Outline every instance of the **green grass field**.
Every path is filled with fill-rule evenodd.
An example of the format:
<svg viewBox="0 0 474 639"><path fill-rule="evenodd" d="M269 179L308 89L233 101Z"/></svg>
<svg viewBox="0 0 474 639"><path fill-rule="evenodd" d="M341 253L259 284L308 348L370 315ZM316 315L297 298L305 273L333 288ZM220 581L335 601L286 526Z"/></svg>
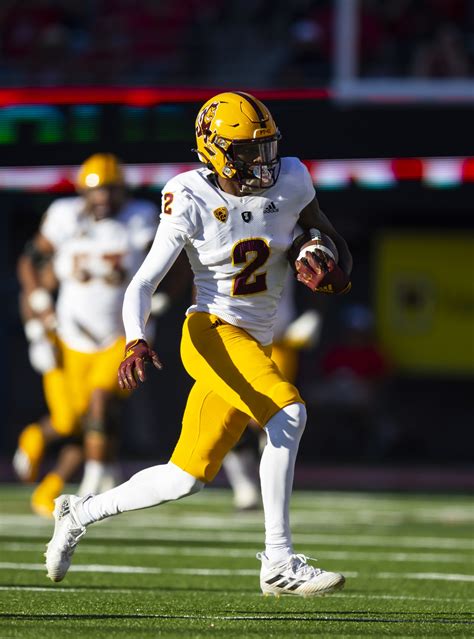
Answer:
<svg viewBox="0 0 474 639"><path fill-rule="evenodd" d="M76 552L74 564L66 579L56 586L46 578L42 554L53 524L30 513L27 488L0 485L0 638L87 637L220 637L301 637L473 637L472 601L473 577L473 502L466 496L296 492L291 510L296 551L317 558L321 567L342 572L348 577L345 591L323 598L263 597L259 591L257 551L262 550L262 514L257 512L238 514L233 511L230 492L210 488L184 501L121 516L91 527Z"/></svg>

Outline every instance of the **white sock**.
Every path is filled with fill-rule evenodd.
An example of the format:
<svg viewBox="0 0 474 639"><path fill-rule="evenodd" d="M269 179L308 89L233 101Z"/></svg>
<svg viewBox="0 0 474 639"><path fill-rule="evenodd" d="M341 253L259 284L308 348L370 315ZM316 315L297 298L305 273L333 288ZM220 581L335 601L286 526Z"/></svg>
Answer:
<svg viewBox="0 0 474 639"><path fill-rule="evenodd" d="M265 554L271 563L278 563L289 557L293 552L289 518L289 508L292 489L295 463L300 439L306 425L306 410L304 405L300 403L294 403L282 409L271 418L266 424L267 442L264 448L260 464L260 474L262 497L265 519Z"/></svg>
<svg viewBox="0 0 474 639"><path fill-rule="evenodd" d="M126 482L102 494L87 498L76 505L78 522L85 526L108 517L127 511L151 507L166 502L176 500L199 491L204 486L202 482L169 461L167 464L151 467L141 471L134 475Z"/></svg>
<svg viewBox="0 0 474 639"><path fill-rule="evenodd" d="M96 495L100 490L100 486L106 470L106 463L94 460L89 460L85 462L84 467L83 477L77 492L77 495L84 496L91 493Z"/></svg>

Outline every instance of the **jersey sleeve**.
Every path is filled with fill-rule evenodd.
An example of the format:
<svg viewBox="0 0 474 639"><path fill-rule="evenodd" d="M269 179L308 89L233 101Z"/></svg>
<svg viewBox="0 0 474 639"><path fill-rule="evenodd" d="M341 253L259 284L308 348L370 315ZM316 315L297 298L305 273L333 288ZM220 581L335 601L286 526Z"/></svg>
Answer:
<svg viewBox="0 0 474 639"><path fill-rule="evenodd" d="M39 229L41 234L56 248L64 239L66 231L66 226L71 212L72 198L60 198L52 203L46 211L44 215Z"/></svg>
<svg viewBox="0 0 474 639"><path fill-rule="evenodd" d="M301 192L301 199L302 209L310 203L314 199L316 194L313 182L310 174L306 166L299 160L297 160L299 167L298 167L300 176Z"/></svg>
<svg viewBox="0 0 474 639"><path fill-rule="evenodd" d="M197 230L197 223L196 208L192 196L176 179L172 179L164 186L162 194L162 204L160 220L160 226L164 226L170 229L174 233L180 234L185 242L194 236Z"/></svg>
<svg viewBox="0 0 474 639"><path fill-rule="evenodd" d="M197 221L196 208L190 193L176 179L172 179L164 186L162 200L162 210L158 227L153 244L148 255L128 286L124 299L123 312L123 318L127 342L139 338L145 339L145 327L151 310L151 298L157 287L168 271L189 239L195 235L197 228Z"/></svg>
<svg viewBox="0 0 474 639"><path fill-rule="evenodd" d="M139 269L131 281L125 293L122 313L127 343L133 339L145 339L145 326L150 314L151 306L151 299L157 287L169 270L183 248L185 240L183 234L168 225L160 224L150 251Z"/></svg>

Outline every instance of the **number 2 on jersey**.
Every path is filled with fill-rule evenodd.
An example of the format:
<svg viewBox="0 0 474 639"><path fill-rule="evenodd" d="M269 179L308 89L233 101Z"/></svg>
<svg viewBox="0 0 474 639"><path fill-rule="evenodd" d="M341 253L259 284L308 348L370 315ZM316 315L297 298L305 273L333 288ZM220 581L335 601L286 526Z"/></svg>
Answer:
<svg viewBox="0 0 474 639"><path fill-rule="evenodd" d="M174 194L170 192L168 192L163 195L164 204L163 202L163 212L166 214L171 215L172 213L172 207L171 205L174 199Z"/></svg>
<svg viewBox="0 0 474 639"><path fill-rule="evenodd" d="M247 295L259 293L267 290L266 277L266 272L257 274L254 272L265 264L270 254L270 249L266 241L260 238L250 238L238 242L232 249L232 265L245 264L244 268L233 278L232 295L234 296Z"/></svg>

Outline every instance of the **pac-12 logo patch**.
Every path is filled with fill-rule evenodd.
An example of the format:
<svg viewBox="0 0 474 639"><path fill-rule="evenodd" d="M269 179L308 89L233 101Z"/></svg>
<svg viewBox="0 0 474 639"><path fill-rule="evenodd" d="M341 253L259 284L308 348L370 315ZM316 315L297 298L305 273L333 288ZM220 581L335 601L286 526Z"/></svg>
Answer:
<svg viewBox="0 0 474 639"><path fill-rule="evenodd" d="M252 215L251 211L243 211L241 214L242 218L244 222L248 223L251 221Z"/></svg>
<svg viewBox="0 0 474 639"><path fill-rule="evenodd" d="M228 217L228 211L226 207L218 207L220 208L216 208L213 212L214 215L217 220L223 223L225 223Z"/></svg>

